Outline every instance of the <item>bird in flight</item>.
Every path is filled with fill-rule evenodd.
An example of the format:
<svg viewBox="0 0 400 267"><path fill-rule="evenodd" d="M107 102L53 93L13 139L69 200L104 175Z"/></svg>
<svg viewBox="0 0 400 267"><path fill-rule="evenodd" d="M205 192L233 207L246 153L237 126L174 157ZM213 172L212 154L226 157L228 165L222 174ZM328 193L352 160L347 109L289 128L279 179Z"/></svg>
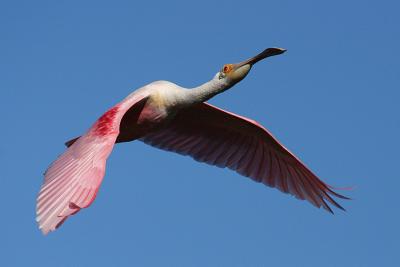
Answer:
<svg viewBox="0 0 400 267"><path fill-rule="evenodd" d="M66 142L67 150L49 166L44 175L44 181L37 198L36 219L41 230L45 234L55 230L70 216L89 206L95 198L105 173L106 161L115 144L137 140L161 149L190 156L196 160L220 167L227 167L242 175L295 196L299 199L308 201L316 207L322 207L333 214L333 212L328 203L340 209L345 210L332 197L349 199L333 191L333 188L322 181L293 154L286 148L266 129L255 121L218 108L205 102L216 95L227 90L246 77L254 64L266 58L284 53L286 49L276 48L269 48L254 57L236 64L227 64L209 81L195 88L187 89L167 81L156 81L138 89L107 111L81 136Z"/></svg>

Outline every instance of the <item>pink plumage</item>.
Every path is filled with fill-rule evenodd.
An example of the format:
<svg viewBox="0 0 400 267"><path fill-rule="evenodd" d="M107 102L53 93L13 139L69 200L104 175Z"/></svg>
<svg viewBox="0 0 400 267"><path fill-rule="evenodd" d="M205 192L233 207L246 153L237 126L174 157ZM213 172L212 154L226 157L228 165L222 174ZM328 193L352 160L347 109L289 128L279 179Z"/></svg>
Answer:
<svg viewBox="0 0 400 267"><path fill-rule="evenodd" d="M221 167L227 167L268 186L275 187L285 193L289 193L300 199L306 199L316 206L324 208L332 212L326 201L341 209L344 209L329 195L346 198L334 192L330 187L318 179L301 161L282 145L261 125L254 121L223 110L206 103L201 103L181 111L168 126L144 136L141 140L153 146L166 150L193 157L196 160Z"/></svg>
<svg viewBox="0 0 400 267"><path fill-rule="evenodd" d="M116 116L119 109L118 105L110 109L99 118L94 126L93 130L97 135L102 136L109 134L114 130L114 124L113 122Z"/></svg>
<svg viewBox="0 0 400 267"><path fill-rule="evenodd" d="M112 150L119 133L119 125L122 117L128 108L144 98L135 95L127 99L122 103L112 108L99 118L89 130L86 134L74 140L66 151L54 162L50 166L44 174L45 178L37 199L37 221L41 230L45 234L56 229L70 216L89 206L94 201L105 173L106 161Z"/></svg>
<svg viewBox="0 0 400 267"><path fill-rule="evenodd" d="M139 89L103 114L83 136L71 140L66 143L68 149L46 170L44 181L37 199L37 220L40 228L44 234L56 229L70 216L87 207L94 201L105 173L106 161L115 144L139 139L148 144L169 151L190 156L196 160L220 167L226 167L265 185L276 188L285 193L293 194L298 199L307 200L317 207L321 207L333 213L327 202L338 208L343 209L332 197L347 198L333 191L331 187L324 183L293 154L281 144L263 127L257 122L205 103L210 98L230 88L243 79L255 63L267 57L282 54L285 50L277 48L269 48L256 56L241 63L225 65L210 81L198 87L189 90L172 83L164 81L154 82Z"/></svg>
<svg viewBox="0 0 400 267"><path fill-rule="evenodd" d="M88 207L93 201L96 195L105 172L105 168L106 160L114 145L118 132L101 137L95 136L90 132L83 136L76 142L49 167L45 174L45 180L38 197L37 208L37 220L42 231L46 234L61 225L67 217L78 212L80 209Z"/></svg>

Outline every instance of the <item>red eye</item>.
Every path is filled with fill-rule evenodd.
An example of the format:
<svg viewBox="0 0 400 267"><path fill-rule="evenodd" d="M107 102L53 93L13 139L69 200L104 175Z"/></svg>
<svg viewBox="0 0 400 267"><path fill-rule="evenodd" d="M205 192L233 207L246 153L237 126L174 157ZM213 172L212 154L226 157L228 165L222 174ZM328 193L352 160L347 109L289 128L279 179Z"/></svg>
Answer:
<svg viewBox="0 0 400 267"><path fill-rule="evenodd" d="M226 72L228 71L228 66L224 66L223 71Z"/></svg>

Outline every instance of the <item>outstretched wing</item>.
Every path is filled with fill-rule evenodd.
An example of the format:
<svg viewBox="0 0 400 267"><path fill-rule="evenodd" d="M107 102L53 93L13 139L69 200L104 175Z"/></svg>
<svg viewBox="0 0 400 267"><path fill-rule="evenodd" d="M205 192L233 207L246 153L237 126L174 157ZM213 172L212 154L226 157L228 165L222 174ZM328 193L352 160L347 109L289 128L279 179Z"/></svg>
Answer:
<svg viewBox="0 0 400 267"><path fill-rule="evenodd" d="M241 174L271 187L275 187L285 193L289 193L302 200L306 199L317 207L322 207L333 213L326 201L339 208L343 209L331 196L347 199L347 198L334 192L331 187L324 183L314 174L295 156L275 139L266 129L256 122L218 108L206 103L202 103L180 111L172 122L166 127L145 136L141 140L150 145L169 151L191 156L196 160L220 167L227 167Z"/></svg>
<svg viewBox="0 0 400 267"><path fill-rule="evenodd" d="M56 229L71 215L77 213L80 209L88 207L93 201L96 195L104 175L105 170L106 160L114 145L117 134L111 134L104 137L98 137L87 135L83 136L69 148L54 162L51 165L45 173L45 178L37 200L37 221L41 230L45 234Z"/></svg>
<svg viewBox="0 0 400 267"><path fill-rule="evenodd" d="M37 217L36 219L42 232L46 234L56 229L70 216L87 207L94 201L102 180L104 176L107 159L112 150L119 133L120 122L125 113L134 106L146 100L143 96L135 96L125 100L108 111L96 121L86 134L72 141L68 149L55 161L50 166L44 174L45 178L37 199L37 205L36 209Z"/></svg>

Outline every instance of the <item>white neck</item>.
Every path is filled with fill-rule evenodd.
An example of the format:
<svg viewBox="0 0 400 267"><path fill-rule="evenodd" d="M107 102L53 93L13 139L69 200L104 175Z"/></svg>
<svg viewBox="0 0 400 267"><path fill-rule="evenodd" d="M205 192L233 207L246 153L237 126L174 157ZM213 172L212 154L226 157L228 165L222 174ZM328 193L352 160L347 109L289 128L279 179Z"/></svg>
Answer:
<svg viewBox="0 0 400 267"><path fill-rule="evenodd" d="M208 100L218 94L223 92L231 87L231 85L224 79L221 80L216 77L213 78L213 79L197 87L190 89L186 91L187 95L186 99L191 102L191 104L199 103L204 102Z"/></svg>

